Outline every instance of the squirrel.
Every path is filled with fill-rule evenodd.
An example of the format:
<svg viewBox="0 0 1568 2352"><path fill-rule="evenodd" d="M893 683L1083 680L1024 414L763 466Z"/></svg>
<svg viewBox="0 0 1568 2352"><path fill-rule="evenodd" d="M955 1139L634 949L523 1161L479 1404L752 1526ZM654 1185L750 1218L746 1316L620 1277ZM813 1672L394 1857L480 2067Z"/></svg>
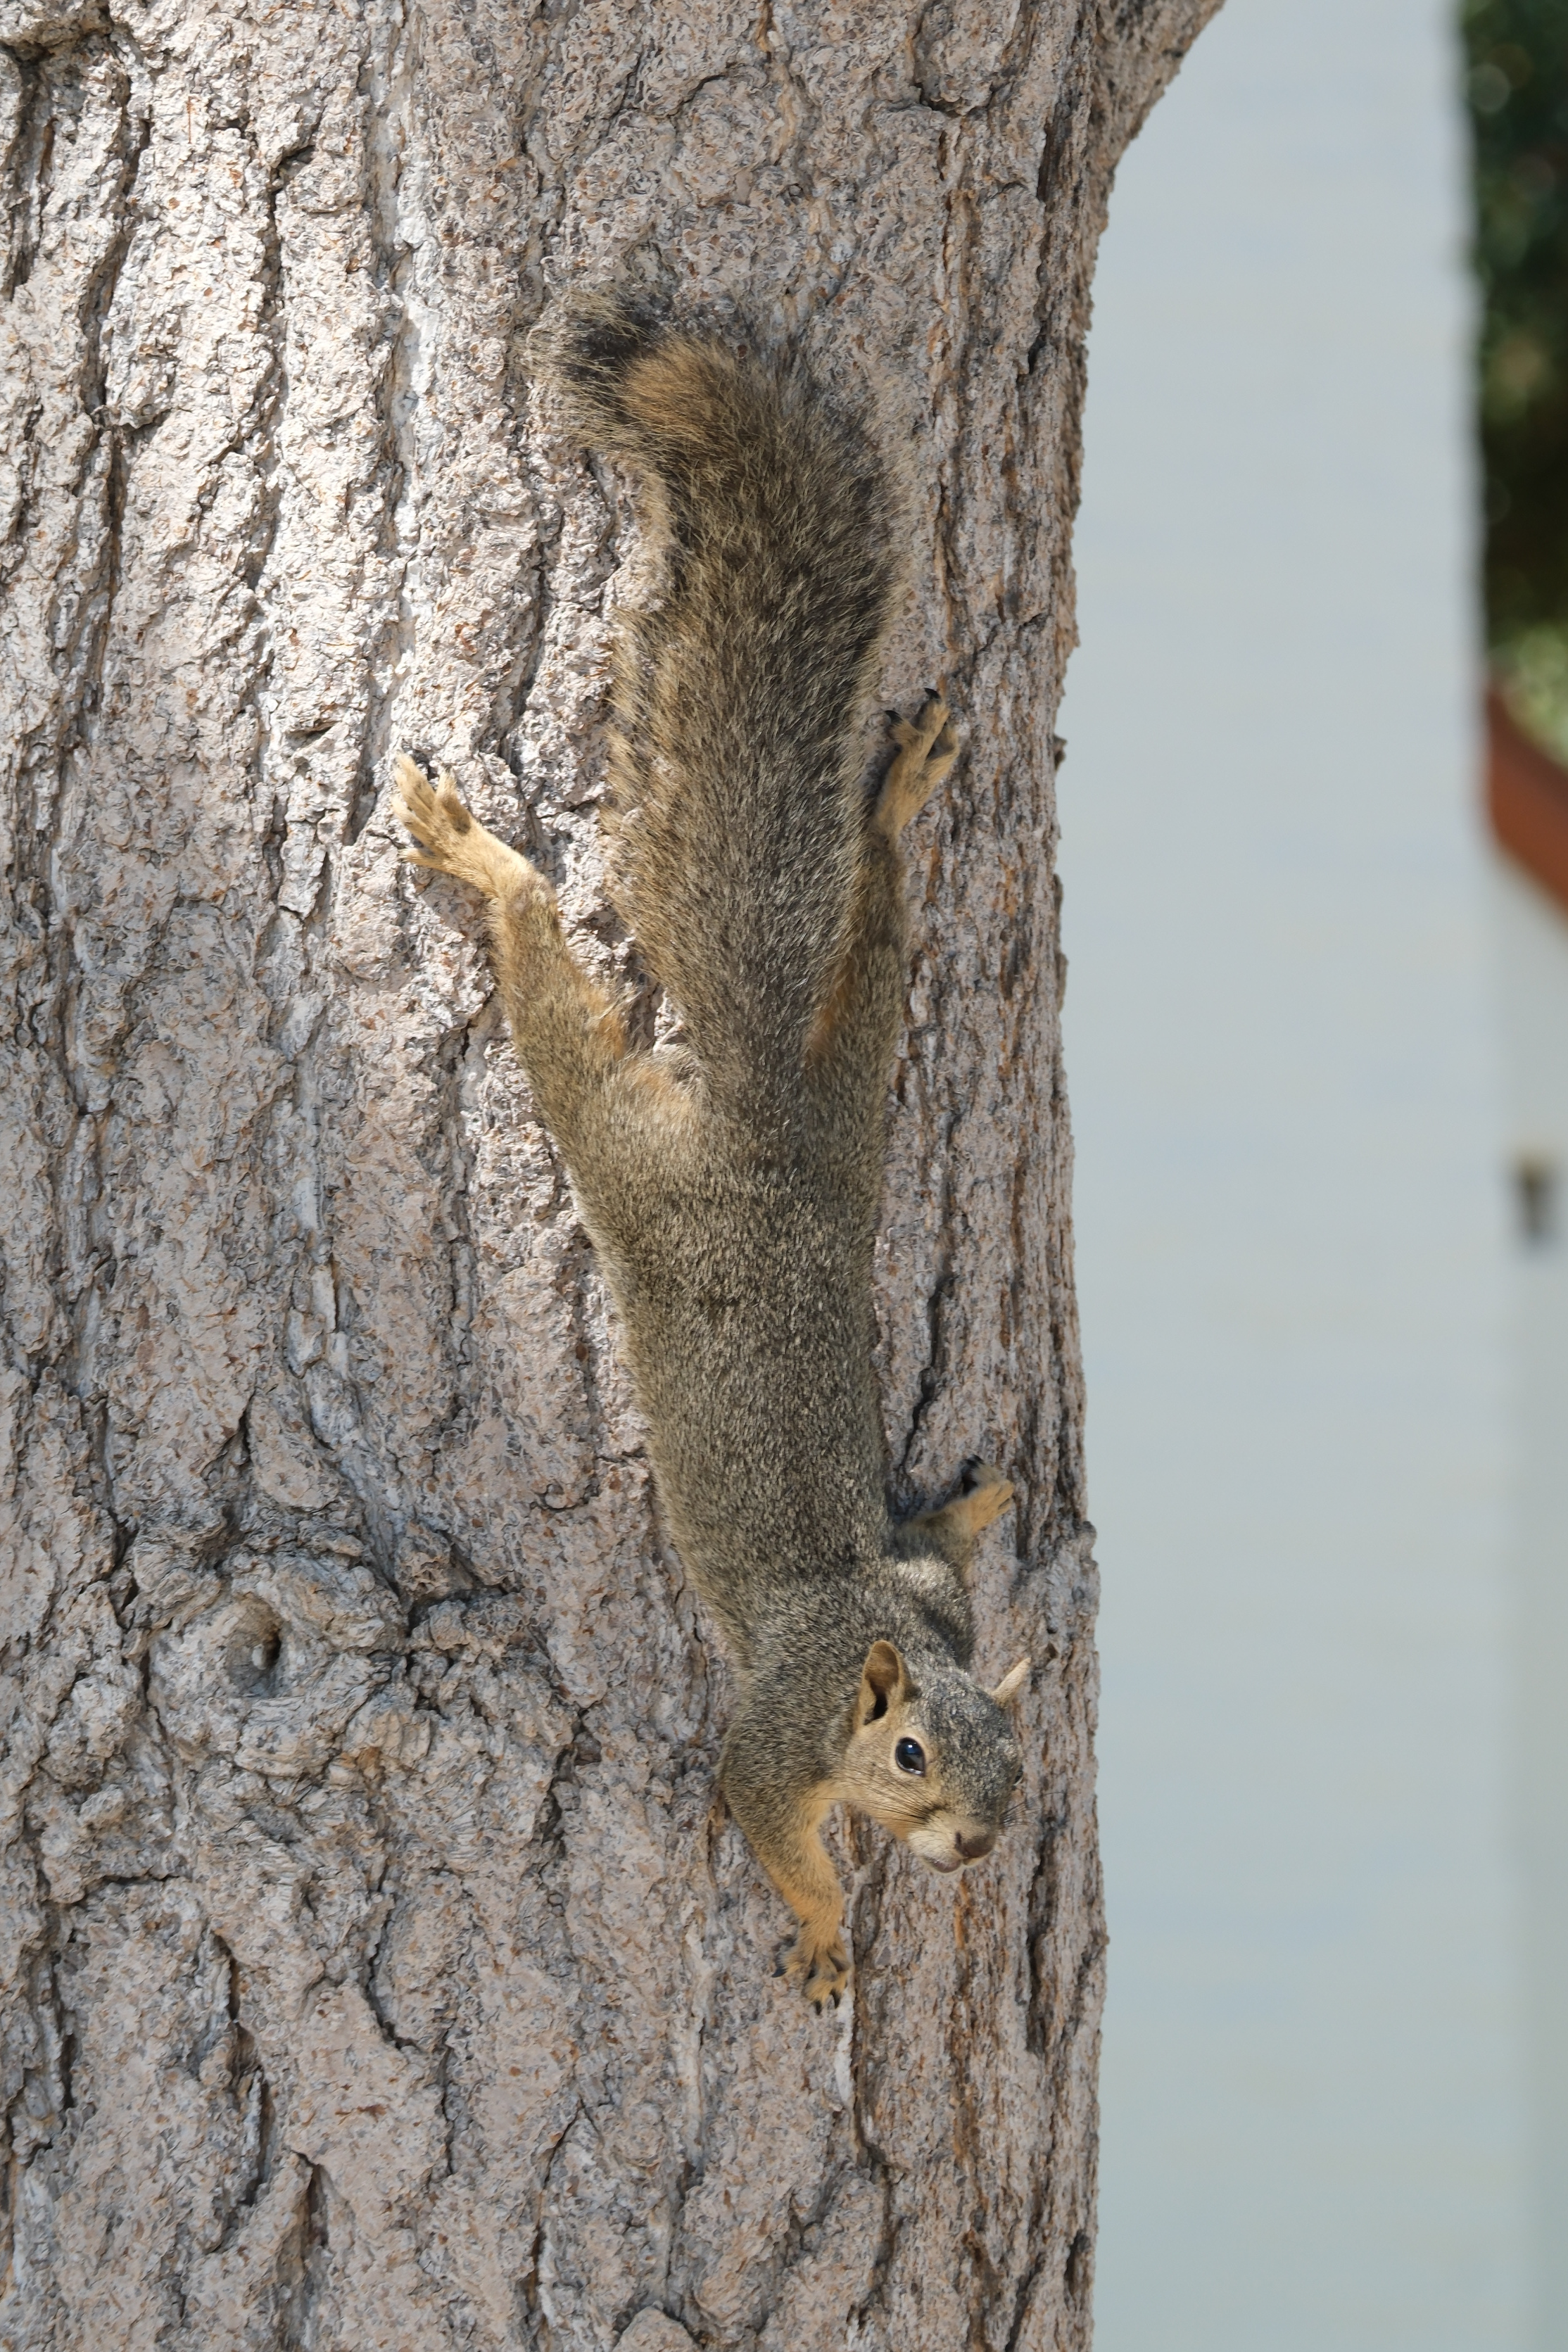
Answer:
<svg viewBox="0 0 1568 2352"><path fill-rule="evenodd" d="M833 404L797 361L747 358L613 291L568 299L535 331L531 348L584 442L629 469L664 575L660 598L620 625L613 698L611 887L648 970L681 1014L680 1038L645 1049L570 949L546 878L470 815L449 774L431 782L406 754L395 761L396 814L415 843L406 860L483 893L496 982L540 1113L554 1137L616 1305L667 1528L728 1647L739 1685L720 1770L728 1808L800 1925L783 1970L820 2010L848 1980L841 1893L818 1826L836 1801L868 1813L938 1871L955 1871L993 1848L1023 1764L1005 1709L1028 1677L1025 1658L989 1693L968 1672L975 1632L963 1574L978 1534L1008 1506L1011 1485L984 1465L946 1506L898 1523L891 1517L873 1366L872 1255L883 1172L888 1084L902 1015L907 950L900 836L959 756L953 724L940 695L892 730L893 756L877 790L863 783L860 731L901 572L900 499L859 415Z"/></svg>

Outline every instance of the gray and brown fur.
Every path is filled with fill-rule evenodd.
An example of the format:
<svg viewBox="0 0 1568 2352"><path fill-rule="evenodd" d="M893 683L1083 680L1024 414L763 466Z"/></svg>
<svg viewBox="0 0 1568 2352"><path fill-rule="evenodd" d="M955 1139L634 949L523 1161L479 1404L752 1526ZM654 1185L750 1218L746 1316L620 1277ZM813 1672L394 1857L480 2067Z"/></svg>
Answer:
<svg viewBox="0 0 1568 2352"><path fill-rule="evenodd" d="M841 1799L869 1811L939 1868L956 1868L993 1844L1021 1764L1003 1708L1025 1669L990 1696L967 1673L974 1631L963 1572L977 1536L1012 1493L993 1471L942 1510L900 1525L889 1517L872 1356L871 1273L889 1070L900 1027L907 958L900 835L957 756L942 700L895 730L896 755L874 797L861 783L860 726L900 576L900 509L867 433L794 366L739 359L715 340L664 327L613 295L558 310L533 344L583 439L632 468L664 570L661 598L622 626L615 700L616 888L649 971L679 1007L683 1042L644 1051L568 950L546 881L470 817L447 776L432 787L406 758L397 763L398 813L419 845L414 860L486 893L496 974L513 1037L616 1298L668 1528L728 1643L740 1685L721 1769L729 1806L801 1924L788 1969L816 2002L836 1996L847 1975L840 1892L816 1826ZM926 1769L911 1775L894 1758L912 1738Z"/></svg>

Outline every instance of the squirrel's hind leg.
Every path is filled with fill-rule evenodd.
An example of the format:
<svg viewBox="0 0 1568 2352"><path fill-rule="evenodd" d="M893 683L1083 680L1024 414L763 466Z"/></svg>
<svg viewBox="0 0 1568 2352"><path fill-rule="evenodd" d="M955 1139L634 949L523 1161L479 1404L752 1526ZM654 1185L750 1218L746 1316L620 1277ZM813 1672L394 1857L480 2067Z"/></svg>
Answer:
<svg viewBox="0 0 1568 2352"><path fill-rule="evenodd" d="M648 1119L680 1120L686 1093L666 1068L645 1054L631 1054L620 1010L575 959L565 939L553 890L530 861L494 837L467 809L449 774L431 784L405 754L395 762L395 814L417 844L407 862L461 880L486 895L493 968L512 1034L540 1108L587 1201L601 1203L613 1196L617 1172L628 1159L627 1130Z"/></svg>

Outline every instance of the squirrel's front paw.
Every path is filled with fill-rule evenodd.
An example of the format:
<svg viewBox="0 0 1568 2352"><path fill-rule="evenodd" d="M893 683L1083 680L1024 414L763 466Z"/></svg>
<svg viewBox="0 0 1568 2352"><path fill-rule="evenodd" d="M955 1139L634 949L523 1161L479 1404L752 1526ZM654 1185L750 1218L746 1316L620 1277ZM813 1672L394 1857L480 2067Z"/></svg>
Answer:
<svg viewBox="0 0 1568 2352"><path fill-rule="evenodd" d="M1001 1516L1014 1496L1014 1486L995 1466L980 1460L969 1465L964 1476L964 1490L953 1509L963 1514L970 1535L976 1536Z"/></svg>
<svg viewBox="0 0 1568 2352"><path fill-rule="evenodd" d="M529 862L493 836L468 810L450 774L443 772L433 784L407 754L399 754L394 764L395 796L392 812L412 836L416 848L404 854L406 863L429 870L447 874L495 898L504 898L528 881L539 878Z"/></svg>
<svg viewBox="0 0 1568 2352"><path fill-rule="evenodd" d="M841 1934L837 1928L825 1932L804 1925L784 1960L783 1973L788 1981L801 1990L819 2011L831 2000L835 2007L849 1979L849 1962Z"/></svg>

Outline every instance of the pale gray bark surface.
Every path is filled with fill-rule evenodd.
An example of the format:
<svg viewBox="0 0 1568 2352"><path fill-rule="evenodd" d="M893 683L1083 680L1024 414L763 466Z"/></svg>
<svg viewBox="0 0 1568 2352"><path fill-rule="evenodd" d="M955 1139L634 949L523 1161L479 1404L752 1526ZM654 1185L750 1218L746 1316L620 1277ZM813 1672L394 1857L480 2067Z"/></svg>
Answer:
<svg viewBox="0 0 1568 2352"><path fill-rule="evenodd" d="M1081 2347L1088 2336L1101 1927L1089 1775L1094 1675L1057 998L1050 725L1073 629L1068 551L1089 272L1112 163L1213 0L963 0L963 5L358 5L0 0L6 194L0 653L6 892L0 1601L6 1648L2 1929L13 2253L0 2343L63 2347ZM830 377L875 376L911 474L918 592L889 656L888 700L949 679L971 751L911 839L917 944L880 1255L885 1412L900 1499L935 1500L975 1453L1003 1464L1023 1498L977 1569L984 1670L1035 1651L1026 1801L997 1856L952 1883L867 1829L839 1838L858 1958L853 2001L824 2021L768 1973L787 1919L712 1797L727 1676L654 1522L640 1438L590 1255L489 1000L475 910L452 887L416 887L384 822L385 753L402 743L447 759L486 820L547 864L587 950L624 966L595 847L608 625L626 517L530 395L521 340L549 289L621 268L688 305L801 339Z"/></svg>

